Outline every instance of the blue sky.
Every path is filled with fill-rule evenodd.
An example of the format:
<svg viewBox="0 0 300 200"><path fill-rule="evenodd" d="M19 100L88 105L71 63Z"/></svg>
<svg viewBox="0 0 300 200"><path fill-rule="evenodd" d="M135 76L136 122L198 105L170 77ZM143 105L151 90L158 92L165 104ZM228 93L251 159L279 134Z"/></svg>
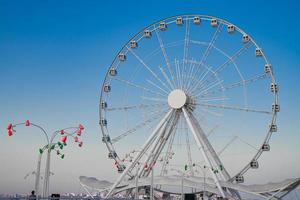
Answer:
<svg viewBox="0 0 300 200"><path fill-rule="evenodd" d="M300 96L298 86L300 82L299 54L300 48L299 10L300 6L297 1L250 1L246 2L236 1L225 1L191 0L181 1L177 0L167 1L10 1L0 0L0 94L0 125L2 134L0 136L0 157L2 165L0 175L0 193L14 192L14 187L21 192L28 192L31 188L23 183L34 180L21 180L25 173L34 168L36 143L42 141L38 134L30 132L24 129L24 134L12 139L6 137L5 128L10 121L18 122L27 119L43 125L50 131L81 122L86 125L85 148L79 152L78 148L70 147L68 156L62 163L54 159L53 164L57 175L53 179L57 186L54 191L71 191L78 190L79 186L70 184L77 180L78 175L96 176L101 179L111 179L117 175L110 170L111 162L106 159L106 150L100 139L100 131L98 127L98 100L105 71L120 48L127 40L143 27L162 18L183 13L196 13L214 15L232 22L238 25L253 36L263 48L276 71L276 76L280 86L280 99L282 111L279 116L280 135L275 137L274 142L277 148L273 155L287 159L282 163L278 164L274 156L267 161L277 170L284 169L282 174L268 175L277 179L288 177L299 176L300 161L299 110ZM20 162L25 166L20 169L16 167L17 173L11 174L12 166L18 166ZM70 177L69 181L63 181L62 176ZM88 163L83 166L78 166L83 162ZM71 169L65 173L65 168Z"/></svg>

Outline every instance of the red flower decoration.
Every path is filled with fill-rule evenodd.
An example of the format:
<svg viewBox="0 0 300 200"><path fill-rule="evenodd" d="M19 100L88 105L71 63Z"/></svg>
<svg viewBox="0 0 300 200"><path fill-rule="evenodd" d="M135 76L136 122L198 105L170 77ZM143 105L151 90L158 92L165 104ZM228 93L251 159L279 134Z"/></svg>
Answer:
<svg viewBox="0 0 300 200"><path fill-rule="evenodd" d="M81 129L78 129L77 134L79 136L81 136Z"/></svg>
<svg viewBox="0 0 300 200"><path fill-rule="evenodd" d="M13 134L13 132L10 128L8 131L8 136L12 136Z"/></svg>
<svg viewBox="0 0 300 200"><path fill-rule="evenodd" d="M82 130L84 129L84 126L81 124L79 124L79 129Z"/></svg>
<svg viewBox="0 0 300 200"><path fill-rule="evenodd" d="M64 135L65 131L63 130L61 130L60 133L62 135Z"/></svg>
<svg viewBox="0 0 300 200"><path fill-rule="evenodd" d="M82 140L79 144L79 147L82 147L83 143Z"/></svg>
<svg viewBox="0 0 300 200"><path fill-rule="evenodd" d="M13 126L11 123L9 125L8 123L7 130L11 130Z"/></svg>
<svg viewBox="0 0 300 200"><path fill-rule="evenodd" d="M67 140L67 136L65 136L61 138L61 140L64 144Z"/></svg>
<svg viewBox="0 0 300 200"><path fill-rule="evenodd" d="M28 120L25 121L25 126L30 126L30 121Z"/></svg>
<svg viewBox="0 0 300 200"><path fill-rule="evenodd" d="M77 136L74 138L75 142L78 142L78 137Z"/></svg>

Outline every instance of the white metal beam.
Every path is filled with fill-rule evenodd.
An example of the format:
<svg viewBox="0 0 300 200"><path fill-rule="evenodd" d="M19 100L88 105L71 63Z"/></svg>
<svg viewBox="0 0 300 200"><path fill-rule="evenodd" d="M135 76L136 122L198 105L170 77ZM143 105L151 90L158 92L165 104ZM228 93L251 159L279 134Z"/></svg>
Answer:
<svg viewBox="0 0 300 200"><path fill-rule="evenodd" d="M142 149L136 156L133 160L133 162L128 166L126 168L123 172L118 178L110 189L105 198L110 198L114 190L124 178L129 171L135 166L142 157L159 132L160 128L164 125L171 114L173 110L170 110L163 118L159 123L150 136L144 144L141 149Z"/></svg>
<svg viewBox="0 0 300 200"><path fill-rule="evenodd" d="M170 137L170 136L173 132L174 129L178 122L179 116L179 114L174 112L174 116L167 124L166 130L163 130L166 132L163 137L162 137L160 141L156 146L155 151L153 155L148 161L150 163L152 163L156 162L163 149L167 142ZM150 172L151 171L149 171L142 175L146 176L149 176ZM149 161L150 159L150 162Z"/></svg>
<svg viewBox="0 0 300 200"><path fill-rule="evenodd" d="M205 143L203 140L203 135L204 133L199 131L195 126L192 121L189 114L188 113L184 107L182 109L184 116L191 131L193 135L195 140L196 140L197 144L201 151L205 160L206 164L210 166L210 171L214 180L215 183L223 198L226 198L225 192L221 186L217 176L216 175L213 171L213 169L212 171L213 165L211 161L208 157L208 156L204 150L206 149L205 146L207 146L203 143ZM204 137L207 139L205 136L204 134ZM201 133L202 135L202 136L200 135Z"/></svg>

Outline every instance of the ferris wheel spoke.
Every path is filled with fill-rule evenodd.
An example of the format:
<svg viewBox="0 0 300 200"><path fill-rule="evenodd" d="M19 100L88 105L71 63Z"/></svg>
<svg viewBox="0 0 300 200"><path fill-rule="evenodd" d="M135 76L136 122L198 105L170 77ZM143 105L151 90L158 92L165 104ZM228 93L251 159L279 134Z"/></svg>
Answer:
<svg viewBox="0 0 300 200"><path fill-rule="evenodd" d="M176 73L176 78L177 82L176 86L177 88L181 88L181 87L180 80L181 82L180 77L180 70L179 72L180 68L178 64L176 57L174 60L175 71Z"/></svg>
<svg viewBox="0 0 300 200"><path fill-rule="evenodd" d="M179 62L176 58L175 60L175 65L177 70L178 68L177 73L178 71L177 77L178 75L178 88L179 86L182 90L183 89L182 82L182 75Z"/></svg>
<svg viewBox="0 0 300 200"><path fill-rule="evenodd" d="M205 78L209 73L210 72L212 71L212 66L208 67L205 67L205 68L200 76L201 78L196 82L195 82L194 86L193 84L191 89L189 89L190 93L196 92L195 91L201 83L203 86L203 81Z"/></svg>
<svg viewBox="0 0 300 200"><path fill-rule="evenodd" d="M201 102L205 102L216 101L220 101L229 100L229 98L227 97L214 97L210 98L198 98L198 101Z"/></svg>
<svg viewBox="0 0 300 200"><path fill-rule="evenodd" d="M262 73L264 74L257 75L249 79L242 81L238 81L238 82L226 85L221 86L223 87L216 88L213 90L209 90L205 92L205 93L201 95L203 97L207 95L216 94L214 93L225 91L232 89L234 89L240 87L249 85L257 81L265 79L267 76L267 74L266 73Z"/></svg>
<svg viewBox="0 0 300 200"><path fill-rule="evenodd" d="M213 127L207 132L206 136L208 137L216 132L214 131L219 128L219 125L216 125Z"/></svg>
<svg viewBox="0 0 300 200"><path fill-rule="evenodd" d="M128 106L114 107L106 108L106 111L116 111L123 110L127 111L133 109L144 109L156 107L160 107L164 105L165 105L165 103L161 103L159 104L144 104L134 105Z"/></svg>
<svg viewBox="0 0 300 200"><path fill-rule="evenodd" d="M213 47L215 42L217 41L218 37L222 30L223 26L223 24L219 24L210 42L209 43L209 44L201 60L202 60L202 63L206 62L206 60L210 53L212 48Z"/></svg>
<svg viewBox="0 0 300 200"><path fill-rule="evenodd" d="M146 125L154 121L159 118L160 118L161 115L167 113L168 110L163 110L165 111L159 111L155 113L155 115L150 118L147 119L134 126L118 136L117 136L111 140L112 144L113 144L119 141L127 136L132 134L134 133L145 126Z"/></svg>
<svg viewBox="0 0 300 200"><path fill-rule="evenodd" d="M247 145L253 149L257 151L260 149L257 148L253 145L242 139L241 137L237 136L236 136L238 140L239 140L243 143Z"/></svg>
<svg viewBox="0 0 300 200"><path fill-rule="evenodd" d="M164 97L167 95L164 95L156 91L154 91L143 86L141 86L137 84L127 80L125 80L118 78L114 77L113 79L126 84L133 87L144 90L145 91L149 92L153 94L158 95L162 97Z"/></svg>
<svg viewBox="0 0 300 200"><path fill-rule="evenodd" d="M183 59L183 72L187 72L186 67L188 55L189 45L190 29L190 20L186 19L186 26L185 35L184 44ZM183 80L184 84L183 86L184 90L186 86L186 83L185 85L186 80Z"/></svg>
<svg viewBox="0 0 300 200"><path fill-rule="evenodd" d="M183 59L184 63L186 63L188 55L189 38L190 36L190 20L186 20L186 28L185 33L184 46Z"/></svg>
<svg viewBox="0 0 300 200"><path fill-rule="evenodd" d="M187 69L184 71L186 73L183 73L183 81L184 87L183 87L186 91L188 88L188 84L190 76L189 75L191 70L194 66L193 65L195 64L193 64L189 62L190 63L187 63L185 64L189 66L185 68Z"/></svg>
<svg viewBox="0 0 300 200"><path fill-rule="evenodd" d="M238 138L239 137L235 136L218 152L218 155L221 156L221 155L234 141L238 139Z"/></svg>
<svg viewBox="0 0 300 200"><path fill-rule="evenodd" d="M206 87L202 88L202 89L200 93L193 96L194 97L198 97L204 93L205 92L223 83L223 80L219 81L221 80L215 80L217 81L213 82L214 83Z"/></svg>
<svg viewBox="0 0 300 200"><path fill-rule="evenodd" d="M222 64L218 67L216 68L215 73L218 74L227 66L234 62L235 62L235 60L239 57L250 47L252 43L248 43L242 46L244 47L241 48L235 53L230 57Z"/></svg>
<svg viewBox="0 0 300 200"><path fill-rule="evenodd" d="M154 101L158 102L156 101L160 102L164 102L167 103L167 100L166 99L156 98L149 97L141 96L141 98L147 100Z"/></svg>
<svg viewBox="0 0 300 200"><path fill-rule="evenodd" d="M172 78L173 84L170 84L174 87L172 87L174 90L175 84L176 86L174 73L171 67L169 59L167 55L165 46L160 36L160 34L157 29L155 29L156 35L160 45L161 50L163 54L167 67Z"/></svg>
<svg viewBox="0 0 300 200"><path fill-rule="evenodd" d="M163 92L164 92L164 94L168 95L168 92L165 90L161 88L161 87L154 83L150 80L147 79L146 81L150 84Z"/></svg>
<svg viewBox="0 0 300 200"><path fill-rule="evenodd" d="M187 74L187 75L186 79L188 80L187 83L186 89L188 90L190 88L190 84L194 81L195 81L195 79L193 75L193 74L196 64L197 63L193 62L195 60L192 60L192 62L189 61L191 65L191 66L188 73ZM190 79L191 77L192 79L192 80Z"/></svg>
<svg viewBox="0 0 300 200"><path fill-rule="evenodd" d="M222 105L212 104L196 103L196 105L202 106L210 108L216 108L232 110L240 111L251 112L266 114L268 114L272 115L273 113L269 111L264 110L252 109L248 108L244 107L246 108L236 106L232 106Z"/></svg>
<svg viewBox="0 0 300 200"><path fill-rule="evenodd" d="M203 62L199 61L201 62L198 62L194 60L188 62L193 63L193 66L189 73L189 76L192 76L192 74L196 73L194 72L195 66L199 66L198 67L196 71L198 74L199 70L199 67L203 66ZM203 45L207 46L208 49L209 45L210 43L211 45L211 43L198 41L194 40L189 40L190 43ZM187 85L189 86L187 88L189 89L191 85L194 82L191 80L189 80ZM212 44L211 47L215 48L216 47Z"/></svg>
<svg viewBox="0 0 300 200"><path fill-rule="evenodd" d="M198 108L205 112L216 117L221 117L224 116L220 113L213 111L210 110L206 108Z"/></svg>
<svg viewBox="0 0 300 200"><path fill-rule="evenodd" d="M233 64L237 72L241 78L243 81L244 79L244 78L242 74L234 60L237 58L233 58L229 56L226 52L219 48L214 45L212 45L212 47L223 55L228 59L226 62L234 63ZM191 40L191 43L203 45L209 45L205 42L203 42L195 40Z"/></svg>
<svg viewBox="0 0 300 200"><path fill-rule="evenodd" d="M203 87L205 86L202 80L206 77L209 72L209 70L205 69L207 70L203 70L202 74L199 75L200 78L197 81L197 79L193 82L188 89L189 93L191 94L195 93L198 89ZM191 87L193 86L194 88Z"/></svg>
<svg viewBox="0 0 300 200"><path fill-rule="evenodd" d="M172 88L173 90L175 87L171 82L169 78L166 73L162 67L158 66L162 74Z"/></svg>
<svg viewBox="0 0 300 200"><path fill-rule="evenodd" d="M220 125L216 125L208 131L206 135L207 139L208 138L213 134L215 133L215 131L219 126ZM202 147L200 147L199 150L203 150L201 149L205 150L207 150ZM199 162L205 163L205 161L201 161Z"/></svg>
<svg viewBox="0 0 300 200"><path fill-rule="evenodd" d="M200 61L200 65L204 65L206 61L206 60L210 53L212 48L213 48L215 42L216 42L219 35L220 34L223 27L223 24L219 24L208 45L205 51L202 56L201 60ZM199 68L200 67L198 67L195 73L196 74L198 74Z"/></svg>
<svg viewBox="0 0 300 200"><path fill-rule="evenodd" d="M136 53L134 51L127 47L127 48L136 59L149 71L152 76L153 74L153 77L163 85L167 90L171 90L159 77L156 73L152 70L151 69ZM171 87L172 89L172 86Z"/></svg>
<svg viewBox="0 0 300 200"><path fill-rule="evenodd" d="M226 66L228 66L233 63L234 66L237 72L242 80L240 81L245 82L245 80L238 67L235 63L235 60L245 52L251 45L250 43L247 43L240 49L231 57L230 57L225 53L222 51L223 55L224 53L227 58L228 58L223 64L218 67L214 71L210 76L205 79L205 82L210 82L209 80L213 77L217 77L218 73L219 75L223 69L225 69ZM245 85L243 85L244 89L244 100L245 106L248 106L247 99L247 93Z"/></svg>

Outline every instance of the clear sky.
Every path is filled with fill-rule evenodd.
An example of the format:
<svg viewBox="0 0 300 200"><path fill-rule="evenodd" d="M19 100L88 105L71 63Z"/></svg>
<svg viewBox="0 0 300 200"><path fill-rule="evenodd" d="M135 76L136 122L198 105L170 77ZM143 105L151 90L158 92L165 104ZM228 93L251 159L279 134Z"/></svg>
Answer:
<svg viewBox="0 0 300 200"><path fill-rule="evenodd" d="M112 162L106 158L107 152L101 141L100 130L98 126L98 103L101 85L107 68L120 48L127 40L143 27L162 18L183 13L194 13L214 15L232 22L238 25L253 36L263 48L276 71L276 76L280 86L280 97L281 111L279 117L279 134L272 139L275 146L269 157L264 161L269 164L262 170L270 180L278 180L291 177L300 177L300 159L299 106L300 98L299 89L300 41L299 16L300 4L296 1L211 1L207 0L129 1L29 1L0 0L0 126L1 130L0 139L0 193L29 192L32 188L34 178L23 179L25 174L35 169L37 143L43 143L43 138L33 129L20 129L14 137L7 138L5 127L10 122L19 122L28 119L35 123L43 125L50 132L60 128L80 123L85 124L86 129L84 148L80 149L73 145L68 146L65 160L53 159L52 164L52 170L55 174L52 179L52 192L72 191L77 192L81 190L77 181L79 175L93 176L102 179L113 180L117 174L111 170ZM265 181L262 177L257 181Z"/></svg>

